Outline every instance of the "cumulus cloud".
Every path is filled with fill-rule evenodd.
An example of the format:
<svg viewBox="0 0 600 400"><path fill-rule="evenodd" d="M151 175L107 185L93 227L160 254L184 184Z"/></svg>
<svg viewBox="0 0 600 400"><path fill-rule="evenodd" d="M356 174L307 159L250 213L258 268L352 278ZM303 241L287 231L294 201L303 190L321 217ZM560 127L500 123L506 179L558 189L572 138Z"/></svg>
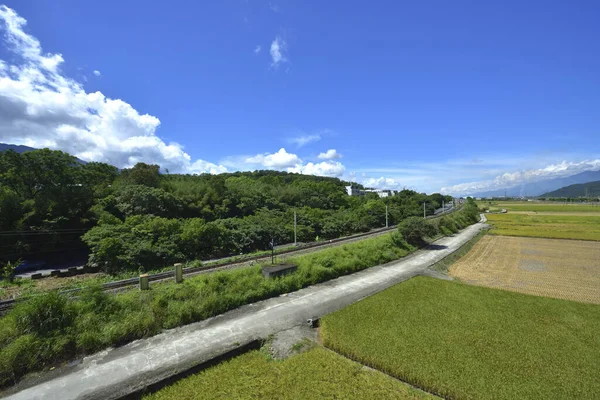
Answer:
<svg viewBox="0 0 600 400"><path fill-rule="evenodd" d="M119 167L129 167L140 161L157 164L174 172L225 172L225 167L201 160L193 161L178 143L166 143L155 134L160 122L157 117L139 112L123 100L109 98L100 92L87 93L81 84L61 73L60 66L64 61L61 54L43 53L40 41L23 31L27 21L7 6L0 6L0 30L4 30L4 37L7 47L18 56L19 61L12 64L0 60L0 141L40 148L45 147L66 151L84 160L106 162Z"/></svg>
<svg viewBox="0 0 600 400"><path fill-rule="evenodd" d="M342 155L339 153L334 149L330 149L326 152L322 153L321 152L318 156L319 159L329 160L342 158Z"/></svg>
<svg viewBox="0 0 600 400"><path fill-rule="evenodd" d="M248 157L243 161L248 164L255 164L263 166L267 168L281 169L294 166L297 164L301 163L301 159L297 155L292 153L288 153L285 149L286 148L282 148L275 153L269 154L270 153L259 154L252 157Z"/></svg>
<svg viewBox="0 0 600 400"><path fill-rule="evenodd" d="M303 174L334 177L339 177L343 175L346 169L344 165L336 161L325 161L316 163L310 162L306 163L297 155L293 153L289 153L282 147L280 150L274 153L264 153L249 157L236 157L230 158L226 164L231 167L243 170L251 168L262 169L271 169Z"/></svg>
<svg viewBox="0 0 600 400"><path fill-rule="evenodd" d="M286 56L284 55L287 50L287 43L278 35L271 44L270 49L270 53L272 60L271 67L277 68L280 64L288 61Z"/></svg>
<svg viewBox="0 0 600 400"><path fill-rule="evenodd" d="M96 70L94 70L93 73L96 77L100 77L102 75L100 71Z"/></svg>
<svg viewBox="0 0 600 400"><path fill-rule="evenodd" d="M363 180L362 183L364 186L369 187L380 189L394 189L398 190L403 188L400 183L400 182L392 178L381 177L379 178L368 178Z"/></svg>
<svg viewBox="0 0 600 400"><path fill-rule="evenodd" d="M257 45L254 50L254 53L257 54L261 52L262 48L260 45Z"/></svg>
<svg viewBox="0 0 600 400"><path fill-rule="evenodd" d="M600 169L600 159L594 160L587 160L579 162L571 162L563 161L556 164L552 164L540 169L531 169L513 172L508 172L497 176L493 179L480 181L469 182L442 188L440 192L451 194L470 194L478 192L485 191L509 188L523 184L548 179L570 176L584 171Z"/></svg>
<svg viewBox="0 0 600 400"><path fill-rule="evenodd" d="M288 172L301 173L307 175L314 175L334 177L339 177L343 175L345 171L345 166L339 162L335 161L326 161L322 162L316 163L309 162L305 164L299 164L293 167L287 168Z"/></svg>

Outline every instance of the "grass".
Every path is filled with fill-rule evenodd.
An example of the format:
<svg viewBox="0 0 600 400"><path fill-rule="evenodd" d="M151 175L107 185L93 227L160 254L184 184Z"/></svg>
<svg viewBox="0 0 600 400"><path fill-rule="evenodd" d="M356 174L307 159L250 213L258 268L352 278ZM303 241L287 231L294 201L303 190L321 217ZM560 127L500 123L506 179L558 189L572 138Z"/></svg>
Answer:
<svg viewBox="0 0 600 400"><path fill-rule="evenodd" d="M478 399L560 399L568 398L589 399L597 398L600 388L598 376L598 361L600 357L600 306L546 298L478 287L426 277L416 277L323 318L321 322L321 332L325 345L344 355L445 398Z"/></svg>
<svg viewBox="0 0 600 400"><path fill-rule="evenodd" d="M169 283L155 284L150 291L130 291L114 296L101 291L98 285L82 292L77 301L56 302L56 291L41 294L19 304L8 314L0 319L0 386L14 383L27 372L45 368L79 355L92 353L112 345L118 345L156 334L163 330L202 320L225 312L246 304L293 291L403 257L414 249L409 246L399 248L388 234L352 243L289 259L287 260L298 265L298 272L278 279L265 279L262 275L260 265L239 270L225 271L188 278L181 284ZM49 326L39 328L32 317L39 316ZM63 320L65 315L70 315L65 324L51 325L52 321Z"/></svg>
<svg viewBox="0 0 600 400"><path fill-rule="evenodd" d="M516 236L586 240L600 240L600 214L597 216L569 216L509 214L501 214L487 215L488 222L494 226L490 233L495 235Z"/></svg>
<svg viewBox="0 0 600 400"><path fill-rule="evenodd" d="M478 243L481 238L487 234L488 230L483 230L480 232L457 250L441 260L431 266L430 268L436 271L441 272L448 272L449 268L466 254Z"/></svg>
<svg viewBox="0 0 600 400"><path fill-rule="evenodd" d="M360 365L323 348L317 347L284 360L272 360L259 351L252 351L187 378L144 398L148 400L157 400L228 399L320 399L324 398L353 399L429 399L435 398L379 372L367 369Z"/></svg>

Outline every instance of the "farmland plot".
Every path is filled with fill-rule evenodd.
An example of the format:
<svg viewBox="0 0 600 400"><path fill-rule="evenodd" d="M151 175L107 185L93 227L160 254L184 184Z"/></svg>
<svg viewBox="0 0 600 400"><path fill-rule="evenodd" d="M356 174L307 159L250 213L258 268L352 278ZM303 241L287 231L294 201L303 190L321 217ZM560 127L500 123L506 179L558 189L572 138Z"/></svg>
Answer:
<svg viewBox="0 0 600 400"><path fill-rule="evenodd" d="M600 242L585 241L496 236L487 235L483 238L462 258L450 267L450 275L470 284L514 291L530 294L590 303L600 304Z"/></svg>

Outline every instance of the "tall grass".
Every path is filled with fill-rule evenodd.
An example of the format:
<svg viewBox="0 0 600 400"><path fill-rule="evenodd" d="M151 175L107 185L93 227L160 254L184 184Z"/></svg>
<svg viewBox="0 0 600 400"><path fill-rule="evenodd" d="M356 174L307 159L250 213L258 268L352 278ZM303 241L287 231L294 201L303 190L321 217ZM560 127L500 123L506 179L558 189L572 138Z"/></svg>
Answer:
<svg viewBox="0 0 600 400"><path fill-rule="evenodd" d="M596 399L600 390L600 381L598 377L598 361L600 357L600 306L546 298L473 286L425 277L416 277L323 318L321 322L321 331L325 345L349 357L445 398L484 399Z"/></svg>

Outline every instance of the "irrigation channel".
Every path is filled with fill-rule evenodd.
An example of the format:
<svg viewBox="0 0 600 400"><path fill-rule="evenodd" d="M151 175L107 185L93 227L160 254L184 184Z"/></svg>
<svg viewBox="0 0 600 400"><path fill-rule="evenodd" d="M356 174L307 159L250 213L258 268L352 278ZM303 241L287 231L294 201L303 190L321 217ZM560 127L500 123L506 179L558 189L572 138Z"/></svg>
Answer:
<svg viewBox="0 0 600 400"><path fill-rule="evenodd" d="M305 254L325 248L378 236L392 231L398 227L394 225L386 228L381 228L345 237L319 242L300 244L295 248L289 248L276 252L275 256L285 255L289 256ZM216 271L246 267L259 262L268 261L272 255L263 255L245 257L241 260L237 259L230 261L221 262L217 261L213 264L194 267L183 268L183 275L189 277L201 274L216 272ZM139 277L126 279L104 283L102 286L104 291L118 291L138 285L140 281ZM174 270L148 275L148 282L159 282L174 279ZM0 315L5 313L12 309L15 304L21 301L27 300L28 296L19 298L0 301ZM460 210L461 206L430 216L425 217L428 219L438 218ZM83 288L75 288L59 292L66 295L74 296Z"/></svg>

